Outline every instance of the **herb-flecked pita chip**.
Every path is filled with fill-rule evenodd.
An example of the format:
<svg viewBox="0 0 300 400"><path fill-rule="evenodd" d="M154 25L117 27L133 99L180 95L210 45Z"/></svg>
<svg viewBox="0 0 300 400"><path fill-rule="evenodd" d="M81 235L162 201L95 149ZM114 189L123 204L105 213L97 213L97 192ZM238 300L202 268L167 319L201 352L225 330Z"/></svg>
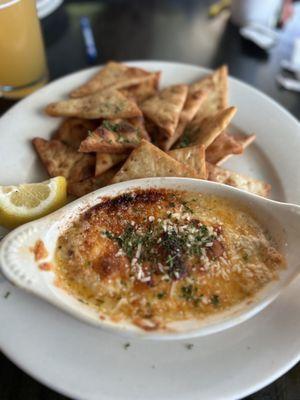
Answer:
<svg viewBox="0 0 300 400"><path fill-rule="evenodd" d="M52 139L59 140L65 144L75 149L79 148L81 142L88 136L88 132L95 130L100 123L99 120L90 120L79 118L68 118L62 122L58 129L53 136Z"/></svg>
<svg viewBox="0 0 300 400"><path fill-rule="evenodd" d="M206 149L210 146L221 133L229 124L237 110L236 107L230 107L220 111L215 114L205 118L201 121L199 125L195 125L193 120L191 124L187 126L183 136L176 147L185 147L192 144L203 144Z"/></svg>
<svg viewBox="0 0 300 400"><path fill-rule="evenodd" d="M208 180L229 185L264 197L267 197L270 191L271 187L269 184L257 179L254 179L223 168L207 163L208 176Z"/></svg>
<svg viewBox="0 0 300 400"><path fill-rule="evenodd" d="M168 176L187 177L198 177L197 173L191 168L177 161L173 158L152 144L144 140L136 149L134 149L117 174L112 178L112 183L116 183L133 179L151 177L164 177Z"/></svg>
<svg viewBox="0 0 300 400"><path fill-rule="evenodd" d="M167 153L178 161L189 166L197 172L198 178L205 179L207 178L207 175L205 159L205 147L202 145L196 145L194 146L177 149L172 150Z"/></svg>
<svg viewBox="0 0 300 400"><path fill-rule="evenodd" d="M158 87L161 73L157 72L150 75L142 82L138 84L122 89L122 93L123 93L127 96L131 97L139 104L148 98L156 94Z"/></svg>
<svg viewBox="0 0 300 400"><path fill-rule="evenodd" d="M99 176L114 166L117 165L123 161L128 157L128 154L117 154L101 153L97 153L96 155L96 159L95 176Z"/></svg>
<svg viewBox="0 0 300 400"><path fill-rule="evenodd" d="M115 174L117 172L118 168L111 168L111 169L104 172L101 176L88 178L79 182L72 182L68 183L68 193L78 197L84 196L84 195L108 185Z"/></svg>
<svg viewBox="0 0 300 400"><path fill-rule="evenodd" d="M195 118L199 123L202 119L208 116L212 115L221 110L228 107L228 70L227 66L223 65L212 73L203 78L196 82L191 85L191 90L206 90L208 93L206 98L198 112Z"/></svg>
<svg viewBox="0 0 300 400"><path fill-rule="evenodd" d="M85 140L80 145L79 151L84 152L103 152L115 154L120 154L131 151L131 150L139 145L142 139L149 139L141 121L137 119L130 121L118 120L114 121L104 120L100 126L95 131L91 132Z"/></svg>
<svg viewBox="0 0 300 400"><path fill-rule="evenodd" d="M126 65L120 63L114 62L109 62L99 71L87 82L78 88L72 91L70 95L73 98L83 97L108 88L112 88L119 89L131 86L136 85L144 81L151 73L140 68L134 67L130 67Z"/></svg>
<svg viewBox="0 0 300 400"><path fill-rule="evenodd" d="M51 177L64 176L69 181L79 181L90 177L94 175L95 163L95 156L88 154L82 154L70 147L57 140L52 140L48 141L41 138L35 138L32 142L43 164Z"/></svg>
<svg viewBox="0 0 300 400"><path fill-rule="evenodd" d="M87 119L99 119L101 118L106 119L127 118L131 118L141 116L141 112L136 103L117 90L107 90L83 98L75 99L71 99L49 104L45 110L48 115L52 116L77 117Z"/></svg>
<svg viewBox="0 0 300 400"><path fill-rule="evenodd" d="M203 91L199 90L200 91L189 91L184 105L182 110L180 114L179 121L173 136L163 135L163 132L158 132L156 137L155 142L159 147L165 151L169 150L173 145L182 135L188 123L192 120L199 109L203 103L207 94Z"/></svg>
<svg viewBox="0 0 300 400"><path fill-rule="evenodd" d="M187 85L172 85L160 91L155 95L144 101L140 106L143 113L151 122L159 128L162 133L168 136L173 136L177 127L182 109L186 100L188 89Z"/></svg>

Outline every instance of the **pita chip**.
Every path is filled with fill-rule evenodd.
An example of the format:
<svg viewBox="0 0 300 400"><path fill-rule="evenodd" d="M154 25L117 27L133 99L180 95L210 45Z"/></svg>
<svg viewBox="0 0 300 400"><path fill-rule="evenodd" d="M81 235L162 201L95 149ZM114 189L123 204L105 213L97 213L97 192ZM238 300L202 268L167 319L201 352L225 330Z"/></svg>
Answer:
<svg viewBox="0 0 300 400"><path fill-rule="evenodd" d="M99 176L114 166L117 165L123 161L128 157L128 154L117 154L101 153L97 153L96 155L96 159L95 176Z"/></svg>
<svg viewBox="0 0 300 400"><path fill-rule="evenodd" d="M221 110L228 107L228 69L226 65L223 65L212 73L196 82L191 85L191 90L206 90L208 93L206 98L201 108L197 113L196 117L198 123L204 118L208 116L212 115Z"/></svg>
<svg viewBox="0 0 300 400"><path fill-rule="evenodd" d="M237 142L240 143L244 150L251 144L255 141L256 135L254 134L246 135L248 134L238 133L233 133L232 135Z"/></svg>
<svg viewBox="0 0 300 400"><path fill-rule="evenodd" d="M79 150L81 152L99 152L117 154L128 153L134 148L138 146L143 138L148 140L149 138L147 133L144 128L142 121L138 119L135 119L130 121L132 122L121 120L104 120L100 126L95 131L91 132L85 140L81 144Z"/></svg>
<svg viewBox="0 0 300 400"><path fill-rule="evenodd" d="M267 197L270 191L271 187L270 185L260 180L251 178L220 167L214 165L209 163L207 163L208 176L208 180L229 185L264 197Z"/></svg>
<svg viewBox="0 0 300 400"><path fill-rule="evenodd" d="M158 146L165 151L169 150L173 145L182 135L188 123L191 122L197 112L203 103L207 94L203 91L199 90L200 91L189 91L183 108L180 115L178 124L175 131L174 135L172 136L163 135L162 133L158 134L155 141Z"/></svg>
<svg viewBox="0 0 300 400"><path fill-rule="evenodd" d="M203 144L206 149L210 146L221 133L229 124L231 120L237 111L236 107L230 107L220 111L215 114L210 116L203 119L199 125L194 125L193 120L191 125L188 125L184 134L178 144L178 147L183 147L187 146L191 144Z"/></svg>
<svg viewBox="0 0 300 400"><path fill-rule="evenodd" d="M155 146L149 142L143 140L139 146L135 149L132 152L117 174L113 178L111 183L115 183L139 178L175 176L180 177L192 177L197 178L198 176L195 170L179 162Z"/></svg>
<svg viewBox="0 0 300 400"><path fill-rule="evenodd" d="M71 92L70 97L75 98L86 96L94 93L100 91L110 88L119 89L139 84L153 74L138 67L130 67L120 63L116 62L109 62L102 68L87 82L78 88Z"/></svg>
<svg viewBox="0 0 300 400"><path fill-rule="evenodd" d="M255 135L234 134L230 134L224 130L217 138L206 150L206 160L213 164L219 165L226 161L230 156L235 155L242 154L246 147L248 147L255 139Z"/></svg>
<svg viewBox="0 0 300 400"><path fill-rule="evenodd" d="M115 174L117 172L118 168L111 168L111 169L103 173L101 176L88 178L79 182L69 182L68 185L68 193L73 195L77 197L80 197L105 186L108 185Z"/></svg>
<svg viewBox="0 0 300 400"><path fill-rule="evenodd" d="M152 74L146 79L142 82L136 85L128 87L124 89L122 89L122 93L123 93L127 96L131 97L135 100L138 105L148 98L156 94L158 88L161 72L157 72Z"/></svg>
<svg viewBox="0 0 300 400"><path fill-rule="evenodd" d="M77 150L79 148L80 144L88 135L88 131L94 131L100 123L99 120L88 120L80 118L68 118L62 122L58 129L53 136L52 139L59 140L65 144Z"/></svg>
<svg viewBox="0 0 300 400"><path fill-rule="evenodd" d="M162 90L153 96L141 103L140 107L144 115L148 119L159 129L161 133L169 137L174 135L178 124L180 115L187 97L188 87L187 85L173 85Z"/></svg>
<svg viewBox="0 0 300 400"><path fill-rule="evenodd" d="M130 118L141 116L141 112L136 103L117 90L107 90L83 98L75 99L71 99L49 104L45 110L48 115L52 116L73 117L77 117L87 119L103 119Z"/></svg>
<svg viewBox="0 0 300 400"><path fill-rule="evenodd" d="M95 161L95 157L92 155L79 153L79 152L57 140L52 140L48 141L41 138L35 138L32 142L43 164L51 177L64 176L69 181L79 181L90 177L94 175Z"/></svg>
<svg viewBox="0 0 300 400"><path fill-rule="evenodd" d="M178 161L182 163L187 165L196 171L199 178L206 179L207 175L205 159L205 147L202 145L197 145L178 149L170 150L167 154L174 158Z"/></svg>

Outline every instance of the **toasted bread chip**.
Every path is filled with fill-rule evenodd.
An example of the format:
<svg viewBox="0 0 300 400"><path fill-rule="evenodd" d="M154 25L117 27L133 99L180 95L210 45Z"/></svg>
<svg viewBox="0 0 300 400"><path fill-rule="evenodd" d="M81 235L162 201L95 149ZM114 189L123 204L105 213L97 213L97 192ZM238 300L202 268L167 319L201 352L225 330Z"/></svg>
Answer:
<svg viewBox="0 0 300 400"><path fill-rule="evenodd" d="M89 131L94 131L100 123L99 120L88 120L80 118L68 118L62 122L58 129L53 136L52 139L59 140L65 144L77 150L79 148L80 144L87 136Z"/></svg>
<svg viewBox="0 0 300 400"><path fill-rule="evenodd" d="M225 64L211 74L196 82L191 85L191 90L204 90L208 91L208 95L196 115L195 118L198 124L200 123L203 118L210 116L221 110L228 107L228 69Z"/></svg>
<svg viewBox="0 0 300 400"><path fill-rule="evenodd" d="M68 183L68 193L78 197L84 196L84 195L96 190L109 184L109 183L118 170L118 168L110 168L112 169L108 170L98 177L93 177L83 180L79 182L72 182Z"/></svg>
<svg viewBox="0 0 300 400"><path fill-rule="evenodd" d="M251 144L255 141L256 135L254 134L249 135L241 133L233 133L232 135L236 141L242 145L244 151L250 144Z"/></svg>
<svg viewBox="0 0 300 400"><path fill-rule="evenodd" d="M232 155L242 154L246 147L250 145L255 139L255 135L231 134L225 131L224 130L217 138L206 150L206 160L213 164L220 165L228 159Z"/></svg>
<svg viewBox="0 0 300 400"><path fill-rule="evenodd" d="M151 177L163 177L167 176L188 177L193 177L197 178L198 176L195 170L177 161L152 144L144 140L143 140L141 144L132 152L118 173L112 178L112 183L126 181L132 179Z"/></svg>
<svg viewBox="0 0 300 400"><path fill-rule="evenodd" d="M207 93L203 91L199 90L200 91L189 91L187 97L186 101L180 115L178 124L175 131L174 135L170 136L164 135L160 132L156 135L155 141L158 146L165 151L169 150L173 145L182 135L188 123L192 120L199 109L203 103L206 97Z"/></svg>
<svg viewBox="0 0 300 400"><path fill-rule="evenodd" d="M95 131L90 133L86 139L80 145L79 151L84 152L102 152L114 154L120 154L131 151L131 150L139 145L142 139L149 139L148 135L144 128L143 123L141 119L133 119L129 121L119 120L112 121L104 120L100 126Z"/></svg>
<svg viewBox="0 0 300 400"><path fill-rule="evenodd" d="M231 155L236 154L240 154L243 152L243 148L241 144L232 136L227 132L223 131L207 149L206 152L206 160L213 164L220 164Z"/></svg>
<svg viewBox="0 0 300 400"><path fill-rule="evenodd" d="M209 163L207 163L208 176L208 180L229 185L264 197L267 197L271 189L270 185L260 180L254 179L223 168L214 165Z"/></svg>
<svg viewBox="0 0 300 400"><path fill-rule="evenodd" d="M99 71L87 82L78 88L71 92L70 97L75 98L86 96L94 93L108 88L112 88L119 89L131 86L136 85L146 80L151 73L140 68L133 67L129 67L123 64L115 62L109 62Z"/></svg>
<svg viewBox="0 0 300 400"><path fill-rule="evenodd" d="M94 175L95 161L95 156L87 154L83 154L78 152L72 148L67 146L61 142L56 140L52 140L48 141L41 138L35 138L32 142L41 160L51 177L64 176L69 181L79 181L90 177Z"/></svg>
<svg viewBox="0 0 300 400"><path fill-rule="evenodd" d="M155 95L144 101L140 106L143 113L151 122L157 126L164 135L169 136L174 136L176 128L178 124L180 115L187 97L188 87L187 85L173 85L162 90Z"/></svg>
<svg viewBox="0 0 300 400"><path fill-rule="evenodd" d="M74 117L78 117L86 119L97 119L101 118L105 119L130 118L141 116L141 112L136 103L117 90L107 90L83 98L75 99L71 99L49 104L45 110L48 115L53 116Z"/></svg>
<svg viewBox="0 0 300 400"><path fill-rule="evenodd" d="M128 154L114 154L102 153L98 153L96 154L96 158L95 177L99 176L114 166L117 165L123 161L128 157Z"/></svg>
<svg viewBox="0 0 300 400"><path fill-rule="evenodd" d="M220 111L215 114L210 116L203 119L199 125L194 125L193 123L188 125L186 129L184 134L176 147L185 147L192 144L202 144L205 146L206 150L228 125L233 117L237 110L236 107L230 107Z"/></svg>
<svg viewBox="0 0 300 400"><path fill-rule="evenodd" d="M174 158L178 161L182 163L187 165L196 171L199 178L203 179L207 179L207 175L205 159L205 147L202 145L194 145L196 146L187 147L179 149L175 149L167 152L169 155Z"/></svg>
<svg viewBox="0 0 300 400"><path fill-rule="evenodd" d="M161 72L157 72L152 74L146 79L142 82L136 85L128 87L124 89L122 89L122 93L133 98L137 103L138 104L142 103L143 101L152 96L156 94L158 88Z"/></svg>

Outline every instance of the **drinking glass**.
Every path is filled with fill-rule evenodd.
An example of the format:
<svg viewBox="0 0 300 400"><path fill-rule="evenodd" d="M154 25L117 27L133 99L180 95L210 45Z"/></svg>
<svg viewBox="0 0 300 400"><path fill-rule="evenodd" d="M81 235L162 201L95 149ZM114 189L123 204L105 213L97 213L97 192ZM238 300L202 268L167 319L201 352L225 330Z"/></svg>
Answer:
<svg viewBox="0 0 300 400"><path fill-rule="evenodd" d="M48 74L44 46L39 19L38 19L35 0L0 0L0 97L13 98L21 98L32 92L43 85L47 82Z"/></svg>

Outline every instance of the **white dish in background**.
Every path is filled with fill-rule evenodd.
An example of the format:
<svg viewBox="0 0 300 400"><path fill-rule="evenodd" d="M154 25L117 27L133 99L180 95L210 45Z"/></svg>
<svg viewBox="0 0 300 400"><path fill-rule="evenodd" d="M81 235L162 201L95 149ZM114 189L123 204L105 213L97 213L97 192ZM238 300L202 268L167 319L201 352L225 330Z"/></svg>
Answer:
<svg viewBox="0 0 300 400"><path fill-rule="evenodd" d="M0 346L4 353L28 373L52 388L79 400L137 400L165 400L232 399L241 398L263 387L291 368L300 359L300 303L299 299L300 283L299 278L270 306L252 319L238 326L217 334L187 341L157 342L130 340L130 347L124 348L126 340L86 325L65 314L43 301L14 287L2 279L0 286ZM297 120L275 102L251 87L231 78L229 82L230 103L239 107L233 125L244 131L257 133L257 141L242 155L233 157L225 164L230 168L267 181L273 185L271 197L281 201L300 203L300 174L298 157L300 150L300 128ZM0 120L1 142L0 154L1 158L0 184L43 180L46 176L29 142L34 136L49 137L50 133L58 124L58 120L44 116L40 111L47 103L62 97L93 73L92 69L74 74L54 82L16 105ZM158 62L138 62L132 64L153 70L163 70L162 84L191 82L208 71L199 67L181 64ZM5 299L6 292L12 293ZM188 342L194 345L185 347Z"/></svg>
<svg viewBox="0 0 300 400"><path fill-rule="evenodd" d="M7 235L0 245L0 267L3 273L13 284L34 294L81 320L108 331L134 337L162 340L188 339L212 334L235 326L252 317L269 305L298 274L300 269L300 250L298 246L300 238L300 206L277 202L260 197L235 188L213 182L187 178L147 178L123 182L100 189L81 198L67 205L61 209L45 217L22 226ZM138 189L154 189L180 190L217 195L225 198L247 208L260 221L263 228L267 230L276 241L285 255L288 267L279 273L280 279L273 281L266 285L252 297L222 312L199 319L171 322L162 330L144 330L129 322L118 322L107 319L103 320L99 318L99 311L84 304L57 286L55 271L41 271L32 250L38 240L42 241L48 254L44 261L55 265L55 255L58 239L72 222L90 208L100 203L103 198L112 197Z"/></svg>
<svg viewBox="0 0 300 400"><path fill-rule="evenodd" d="M46 17L55 11L63 2L63 0L37 0L37 10L38 16L41 20L42 19Z"/></svg>

